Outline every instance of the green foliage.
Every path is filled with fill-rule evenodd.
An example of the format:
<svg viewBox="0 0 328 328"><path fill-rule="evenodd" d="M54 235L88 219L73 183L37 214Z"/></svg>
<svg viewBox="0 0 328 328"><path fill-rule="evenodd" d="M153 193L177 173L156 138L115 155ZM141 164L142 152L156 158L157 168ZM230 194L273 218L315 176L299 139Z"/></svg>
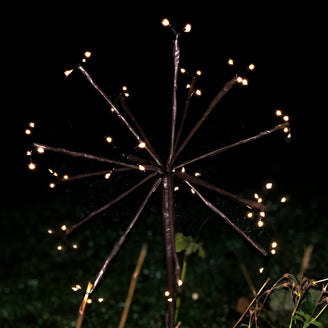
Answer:
<svg viewBox="0 0 328 328"><path fill-rule="evenodd" d="M310 314L306 313L301 310L300 310L296 312L292 319L293 323L298 324L296 323L300 322L303 324L303 328L307 328L313 325L317 327L323 327L323 325L314 318Z"/></svg>
<svg viewBox="0 0 328 328"><path fill-rule="evenodd" d="M198 254L201 258L205 258L207 256L203 247L203 243L199 242L199 243L195 241L195 239L191 236L185 236L181 233L180 232L175 234L175 242L176 252L180 252L185 251L185 254L189 256L190 255L194 253Z"/></svg>

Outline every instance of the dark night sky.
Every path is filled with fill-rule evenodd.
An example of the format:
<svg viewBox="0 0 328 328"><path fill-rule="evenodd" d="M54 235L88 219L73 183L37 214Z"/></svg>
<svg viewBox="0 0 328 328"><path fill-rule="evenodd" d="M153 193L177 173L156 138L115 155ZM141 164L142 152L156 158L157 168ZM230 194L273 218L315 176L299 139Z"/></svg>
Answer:
<svg viewBox="0 0 328 328"><path fill-rule="evenodd" d="M26 166L25 154L29 141L23 133L28 121L35 121L46 130L49 123L60 126L63 117L76 119L80 116L92 121L98 114L92 91L83 98L79 99L80 85L82 77L74 76L70 81L64 80L63 71L75 65L81 58L84 50L91 50L93 55L87 68L108 93L127 83L133 90L138 108L144 108L150 113L151 125L156 117L155 110L165 109L171 98L171 49L172 35L160 25L161 18L168 17L177 28L183 27L185 23L192 23L193 30L181 40L182 62L193 69L201 68L204 72L202 89L215 93L229 75L226 59L233 56L242 66L254 61L256 68L253 78L255 87L250 87L251 95L236 102L243 111L245 98L254 107L254 116L262 115L268 119L276 107L282 107L291 117L293 140L288 155L287 169L295 183L306 181L322 190L327 162L324 120L326 102L324 96L326 81L323 73L326 67L324 30L320 23L322 8L308 7L285 8L277 2L256 8L248 4L241 8L234 2L227 6L202 3L197 7L181 3L178 8L168 7L155 9L140 5L132 7L128 4L99 6L87 4L79 7L55 6L15 8L9 9L10 23L3 41L5 58L2 62L6 81L2 110L2 157L5 161L2 191L5 197L25 196L26 184L32 185L32 180ZM263 130L260 120L254 132ZM96 124L88 133L97 129Z"/></svg>

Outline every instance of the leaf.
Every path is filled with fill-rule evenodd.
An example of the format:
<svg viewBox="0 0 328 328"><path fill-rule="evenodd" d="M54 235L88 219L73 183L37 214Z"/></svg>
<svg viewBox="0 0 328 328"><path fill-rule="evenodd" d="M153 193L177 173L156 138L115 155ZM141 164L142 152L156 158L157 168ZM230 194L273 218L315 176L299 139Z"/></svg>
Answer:
<svg viewBox="0 0 328 328"><path fill-rule="evenodd" d="M187 250L188 247L190 247L190 244L193 243L193 238L190 236L187 237L182 234L183 233L178 232L175 236L175 244L176 252L179 252Z"/></svg>

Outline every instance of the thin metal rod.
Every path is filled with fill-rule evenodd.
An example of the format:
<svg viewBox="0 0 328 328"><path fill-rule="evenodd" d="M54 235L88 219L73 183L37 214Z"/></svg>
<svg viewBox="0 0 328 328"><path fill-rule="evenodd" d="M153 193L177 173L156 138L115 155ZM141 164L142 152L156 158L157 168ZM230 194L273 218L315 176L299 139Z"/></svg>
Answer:
<svg viewBox="0 0 328 328"><path fill-rule="evenodd" d="M191 98L194 93L195 87L195 82L196 80L193 76L192 80L188 93L187 98L186 100L183 115L180 124L177 134L174 146L175 150L176 149L180 139L183 128L187 115Z"/></svg>
<svg viewBox="0 0 328 328"><path fill-rule="evenodd" d="M149 175L131 188L124 192L114 199L105 205L89 214L89 215L79 222L66 230L66 235L70 234L73 231L81 225L90 220L91 218L107 209L114 204L126 196L139 187L147 181L156 175L157 174L156 172Z"/></svg>
<svg viewBox="0 0 328 328"><path fill-rule="evenodd" d="M167 307L166 328L174 328L174 317L175 301L173 295L176 286L174 276L175 276L174 249L172 234L174 235L172 221L174 221L173 200L173 191L172 174L167 174L163 177L162 190L162 202L163 224L165 247L166 260L167 276L167 290L169 298L168 297Z"/></svg>
<svg viewBox="0 0 328 328"><path fill-rule="evenodd" d="M155 182L144 200L138 210L136 214L124 233L123 233L118 242L117 242L108 256L101 269L97 275L93 284L93 286L90 292L90 295L95 290L107 268L109 264L119 251L121 248L128 234L133 227L144 208L152 194L155 192L161 182L162 178L158 178Z"/></svg>
<svg viewBox="0 0 328 328"><path fill-rule="evenodd" d="M290 125L288 124L290 123L283 123L276 126L271 129L263 131L260 133L256 135L239 141L234 143L217 149L197 157L193 159L187 161L181 164L177 165L174 169L178 169L182 167L200 160L203 159L214 156L232 148L248 143L248 142L257 140L262 137L270 134L276 131L281 130Z"/></svg>
<svg viewBox="0 0 328 328"><path fill-rule="evenodd" d="M232 87L236 82L238 78L234 77L226 83L222 89L219 92L214 99L213 99L208 108L200 119L195 125L180 147L179 147L174 156L173 161L177 160L176 159L188 143L192 137L196 132L217 104L223 97Z"/></svg>
<svg viewBox="0 0 328 328"><path fill-rule="evenodd" d="M199 192L195 187L186 180L183 181L188 185L188 186L194 190L196 194L204 203L207 206L214 212L223 218L226 223L231 227L241 236L250 244L262 254L262 255L267 256L267 252L258 244L251 239L247 234L238 227L223 213L218 209L201 194Z"/></svg>
<svg viewBox="0 0 328 328"><path fill-rule="evenodd" d="M37 148L40 147L46 150L54 152L61 153L74 157L79 157L81 158L95 160L101 162L105 162L121 166L138 170L138 166L126 163L119 161L113 160L106 158L92 155L87 153L77 152L69 150L62 148L54 147L46 145L35 143L33 143L33 146Z"/></svg>
<svg viewBox="0 0 328 328"><path fill-rule="evenodd" d="M195 183L196 184L204 187L208 189L216 192L224 196L228 197L237 202L247 206L251 208L255 208L262 211L265 211L266 206L262 204L251 200L245 199L225 190L220 188L205 181L187 174L186 173L176 172L175 175L181 179L186 180L191 183Z"/></svg>
<svg viewBox="0 0 328 328"><path fill-rule="evenodd" d="M95 82L91 77L87 71L80 65L78 67L79 71L80 70L90 83L102 96L111 107L114 112L124 124L130 131L139 142L143 141L138 134L122 115L117 108L112 102L110 99L103 91ZM156 155L148 148L145 148L148 152L160 166L160 162Z"/></svg>
<svg viewBox="0 0 328 328"><path fill-rule="evenodd" d="M135 125L137 129L142 137L146 145L146 148L150 148L149 149L154 155L158 160L155 162L159 165L162 166L158 156L156 153L144 131L140 125L137 121L135 117L128 106L123 96L121 95L120 94L119 99L122 105L123 110L125 111Z"/></svg>
<svg viewBox="0 0 328 328"><path fill-rule="evenodd" d="M175 133L176 126L177 106L177 86L178 72L180 56L180 52L178 38L179 34L176 34L176 37L174 43L173 55L174 63L173 87L172 111L171 133L171 141L169 157L168 159L167 166L170 167L172 162L172 159L174 155Z"/></svg>
<svg viewBox="0 0 328 328"><path fill-rule="evenodd" d="M128 168L119 168L114 170L112 169L99 171L87 173L79 174L74 176L70 176L67 178L61 178L60 181L62 182L66 182L76 180L78 180L95 176L104 175L108 174L108 173L112 174L118 172L130 171L132 169Z"/></svg>

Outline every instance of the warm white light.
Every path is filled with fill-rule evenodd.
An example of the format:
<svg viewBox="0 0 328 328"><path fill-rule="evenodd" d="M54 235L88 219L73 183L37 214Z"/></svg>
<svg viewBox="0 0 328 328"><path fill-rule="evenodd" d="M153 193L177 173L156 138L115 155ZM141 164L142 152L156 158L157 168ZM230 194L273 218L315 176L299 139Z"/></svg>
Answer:
<svg viewBox="0 0 328 328"><path fill-rule="evenodd" d="M259 274L260 272L262 274L264 270L264 268L262 266L259 270Z"/></svg>
<svg viewBox="0 0 328 328"><path fill-rule="evenodd" d="M67 230L67 226L66 225L62 225L61 228L62 231L66 231Z"/></svg>
<svg viewBox="0 0 328 328"><path fill-rule="evenodd" d="M182 167L181 172L184 173L186 172L185 167Z"/></svg>
<svg viewBox="0 0 328 328"><path fill-rule="evenodd" d="M179 190L179 186L175 186L177 187L174 187L174 191L178 191Z"/></svg>
<svg viewBox="0 0 328 328"><path fill-rule="evenodd" d="M101 303L104 301L104 298L100 297L99 299L98 297L98 302Z"/></svg>
<svg viewBox="0 0 328 328"><path fill-rule="evenodd" d="M125 98L126 97L129 97L130 95L130 94L126 92L127 93L124 93Z"/></svg>
<svg viewBox="0 0 328 328"><path fill-rule="evenodd" d="M170 295L170 292L169 291L165 291L164 294L166 297Z"/></svg>
<svg viewBox="0 0 328 328"><path fill-rule="evenodd" d="M141 171L145 171L146 170L145 166L141 165L138 165L139 170Z"/></svg>
<svg viewBox="0 0 328 328"><path fill-rule="evenodd" d="M287 200L287 198L283 196L280 200L281 203L285 203Z"/></svg>
<svg viewBox="0 0 328 328"><path fill-rule="evenodd" d="M282 111L278 109L278 111L277 109L275 113L276 115L277 116L281 116L282 115Z"/></svg>
<svg viewBox="0 0 328 328"><path fill-rule="evenodd" d="M258 214L260 214L260 216L264 218L265 217L265 213L266 212L262 211Z"/></svg>
<svg viewBox="0 0 328 328"><path fill-rule="evenodd" d="M112 137L108 136L105 138L106 142L111 143L112 141Z"/></svg>
<svg viewBox="0 0 328 328"><path fill-rule="evenodd" d="M52 229L48 229L47 232L48 234L52 234L53 232L53 230Z"/></svg>
<svg viewBox="0 0 328 328"><path fill-rule="evenodd" d="M146 147L146 146L145 142L140 142L138 146L138 148L141 148L142 149Z"/></svg>
<svg viewBox="0 0 328 328"><path fill-rule="evenodd" d="M177 285L180 286L182 286L183 282L181 279L178 279L177 281Z"/></svg>
<svg viewBox="0 0 328 328"><path fill-rule="evenodd" d="M184 28L184 32L189 33L190 32L192 27L191 24L186 24Z"/></svg>
<svg viewBox="0 0 328 328"><path fill-rule="evenodd" d="M111 175L111 172L109 172L105 174L105 179L109 179Z"/></svg>
<svg viewBox="0 0 328 328"><path fill-rule="evenodd" d="M32 152L31 151L27 151L26 154L27 156L31 156L32 154Z"/></svg>
<svg viewBox="0 0 328 328"><path fill-rule="evenodd" d="M87 299L87 303L90 304L92 303L92 299Z"/></svg>
<svg viewBox="0 0 328 328"><path fill-rule="evenodd" d="M90 51L86 51L85 50L84 55L86 58L90 58L91 56L91 52Z"/></svg>
<svg viewBox="0 0 328 328"><path fill-rule="evenodd" d="M186 73L186 69L184 68L180 68L180 72L183 74Z"/></svg>
<svg viewBox="0 0 328 328"><path fill-rule="evenodd" d="M193 292L195 293L192 293L192 300L196 301L197 300L199 299L199 294L197 292Z"/></svg>
<svg viewBox="0 0 328 328"><path fill-rule="evenodd" d="M253 217L253 213L252 212L248 212L247 215L248 218L252 218Z"/></svg>
<svg viewBox="0 0 328 328"><path fill-rule="evenodd" d="M112 106L110 110L112 111L110 112L115 112L115 110Z"/></svg>
<svg viewBox="0 0 328 328"><path fill-rule="evenodd" d="M45 152L44 147L38 147L37 150L38 153L43 154Z"/></svg>
<svg viewBox="0 0 328 328"><path fill-rule="evenodd" d="M201 74L202 76L202 71L201 70L197 70L196 73L196 75L200 76Z"/></svg>
<svg viewBox="0 0 328 328"><path fill-rule="evenodd" d="M194 176L197 177L201 176L201 173L200 172L196 172L195 171Z"/></svg>
<svg viewBox="0 0 328 328"><path fill-rule="evenodd" d="M242 83L243 79L242 77L238 76L237 78L237 82L240 83Z"/></svg>
<svg viewBox="0 0 328 328"><path fill-rule="evenodd" d="M258 227L260 227L260 228L264 226L264 222L260 220L257 222Z"/></svg>
<svg viewBox="0 0 328 328"><path fill-rule="evenodd" d="M278 245L279 244L275 241L271 243L271 247L274 248L276 248Z"/></svg>
<svg viewBox="0 0 328 328"><path fill-rule="evenodd" d="M123 86L122 89L123 91L127 91L128 87L127 89L127 86Z"/></svg>
<svg viewBox="0 0 328 328"><path fill-rule="evenodd" d="M173 302L173 298L171 297L166 300L169 302Z"/></svg>
<svg viewBox="0 0 328 328"><path fill-rule="evenodd" d="M170 23L168 19L166 18L164 18L161 23L162 23L163 27L164 25L165 27L170 25Z"/></svg>
<svg viewBox="0 0 328 328"><path fill-rule="evenodd" d="M50 182L49 187L53 189L54 187L55 189L55 183L51 183Z"/></svg>
<svg viewBox="0 0 328 328"><path fill-rule="evenodd" d="M248 84L248 80L247 79L243 79L242 81L242 85L247 86Z"/></svg>
<svg viewBox="0 0 328 328"><path fill-rule="evenodd" d="M63 178L64 180L68 180L69 178L69 176L68 175L64 175Z"/></svg>
<svg viewBox="0 0 328 328"><path fill-rule="evenodd" d="M73 244L72 246L75 250L76 248L77 250L78 246L77 244Z"/></svg>
<svg viewBox="0 0 328 328"><path fill-rule="evenodd" d="M284 133L288 133L289 132L289 128L287 127L286 126L283 130Z"/></svg>
<svg viewBox="0 0 328 328"><path fill-rule="evenodd" d="M28 167L30 170L34 170L36 167L37 166L33 163L30 163L28 166Z"/></svg>
<svg viewBox="0 0 328 328"><path fill-rule="evenodd" d="M271 182L267 182L269 183L266 183L265 187L267 190L272 189L273 185Z"/></svg>
<svg viewBox="0 0 328 328"><path fill-rule="evenodd" d="M57 248L58 251L60 251L64 248L60 245L58 245Z"/></svg>
<svg viewBox="0 0 328 328"><path fill-rule="evenodd" d="M64 75L67 77L73 72L73 69L68 70L64 71Z"/></svg>
<svg viewBox="0 0 328 328"><path fill-rule="evenodd" d="M290 116L287 115L283 116L283 120L287 122L288 120L289 122L289 117Z"/></svg>
<svg viewBox="0 0 328 328"><path fill-rule="evenodd" d="M258 203L262 203L263 199L262 198L258 198L257 201Z"/></svg>
<svg viewBox="0 0 328 328"><path fill-rule="evenodd" d="M232 66L233 64L234 66L234 60L230 58L229 57L228 64Z"/></svg>
<svg viewBox="0 0 328 328"><path fill-rule="evenodd" d="M191 189L191 193L194 194L196 193L194 189Z"/></svg>
<svg viewBox="0 0 328 328"><path fill-rule="evenodd" d="M255 69L255 65L254 64L250 64L248 67L249 70L254 70Z"/></svg>
<svg viewBox="0 0 328 328"><path fill-rule="evenodd" d="M186 84L186 89L188 89L192 86L189 84L190 83Z"/></svg>
<svg viewBox="0 0 328 328"><path fill-rule="evenodd" d="M197 96L201 96L202 92L200 89L197 89L195 92L195 93Z"/></svg>
<svg viewBox="0 0 328 328"><path fill-rule="evenodd" d="M33 128L35 127L35 122L30 122L29 125L32 129Z"/></svg>
<svg viewBox="0 0 328 328"><path fill-rule="evenodd" d="M25 132L26 135L30 135L31 134L31 130L30 129L26 129Z"/></svg>
<svg viewBox="0 0 328 328"><path fill-rule="evenodd" d="M271 252L272 255L275 255L276 254L276 250L274 249L272 249Z"/></svg>

